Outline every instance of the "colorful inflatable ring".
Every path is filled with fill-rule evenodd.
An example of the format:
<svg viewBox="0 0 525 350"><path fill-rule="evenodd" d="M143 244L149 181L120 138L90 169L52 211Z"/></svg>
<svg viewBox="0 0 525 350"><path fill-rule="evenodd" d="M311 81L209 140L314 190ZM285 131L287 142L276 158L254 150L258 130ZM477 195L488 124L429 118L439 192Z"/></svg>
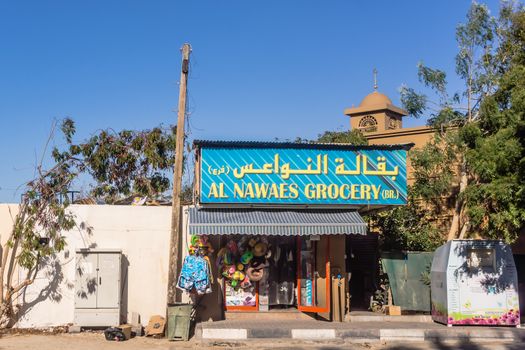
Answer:
<svg viewBox="0 0 525 350"><path fill-rule="evenodd" d="M259 281L263 278L264 274L264 270L262 269L256 269L252 267L250 267L246 270L246 274L250 280L251 281L255 282Z"/></svg>

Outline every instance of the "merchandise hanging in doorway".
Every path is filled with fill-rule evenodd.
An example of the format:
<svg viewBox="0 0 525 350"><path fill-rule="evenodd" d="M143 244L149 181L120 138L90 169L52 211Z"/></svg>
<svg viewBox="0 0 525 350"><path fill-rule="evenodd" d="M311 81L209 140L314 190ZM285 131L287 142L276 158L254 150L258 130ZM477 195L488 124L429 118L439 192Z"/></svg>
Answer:
<svg viewBox="0 0 525 350"><path fill-rule="evenodd" d="M250 288L256 282L260 281L264 275L264 268L268 266L267 258L269 252L267 240L262 238L251 238L244 236L238 241L230 239L226 245L218 251L216 263L217 267L226 281L226 283L236 290Z"/></svg>
<svg viewBox="0 0 525 350"><path fill-rule="evenodd" d="M212 278L210 262L208 255L214 251L208 239L208 237L203 235L204 236L191 236L191 244L188 250L190 254L185 257L177 283L177 288L178 288L189 293L195 293L200 295L212 293L211 285L213 280Z"/></svg>

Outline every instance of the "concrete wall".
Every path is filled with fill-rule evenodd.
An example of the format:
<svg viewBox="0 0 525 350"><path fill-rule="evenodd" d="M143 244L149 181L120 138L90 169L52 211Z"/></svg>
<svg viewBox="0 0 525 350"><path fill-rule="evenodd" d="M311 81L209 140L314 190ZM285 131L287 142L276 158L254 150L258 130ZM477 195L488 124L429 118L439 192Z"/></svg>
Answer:
<svg viewBox="0 0 525 350"><path fill-rule="evenodd" d="M168 274L168 259L170 239L171 207L110 206L106 205L72 205L71 210L77 217L77 222L91 228L91 233L85 228L80 227L65 233L68 247L56 257L48 260L47 266L40 271L34 284L29 287L19 301L23 303L24 313L16 326L21 327L42 327L68 324L73 322L74 308L75 251L82 248L119 249L123 251L122 291L122 308L121 313L124 321L131 318L131 312L139 312L142 323L146 324L150 316L156 314L164 315L166 308L166 297ZM7 238L12 222L8 209L10 205L0 204L0 232L2 243ZM20 271L20 278L24 277Z"/></svg>

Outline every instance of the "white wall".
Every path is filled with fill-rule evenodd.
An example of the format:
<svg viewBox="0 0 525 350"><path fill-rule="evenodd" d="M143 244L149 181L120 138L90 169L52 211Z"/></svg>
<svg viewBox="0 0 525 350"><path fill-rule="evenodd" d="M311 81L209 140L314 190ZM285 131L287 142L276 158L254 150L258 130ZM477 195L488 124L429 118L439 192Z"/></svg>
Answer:
<svg viewBox="0 0 525 350"><path fill-rule="evenodd" d="M39 272L37 281L28 288L20 301L24 302L27 311L17 324L18 327L42 327L68 324L73 322L74 306L75 250L83 248L120 249L123 253L123 260L128 262L127 276L124 272L122 283L123 312L128 314L128 320L131 320L131 312L139 312L142 323L146 325L151 315L157 314L164 315L166 308L166 298L168 275L168 260L170 239L171 207L167 206L159 207L93 205L72 205L70 210L77 216L77 223L83 222L92 229L91 235L84 229L78 228L66 233L67 248L53 261L49 262L55 268L48 268ZM8 205L0 205L0 229L1 241L5 240L12 222L8 212Z"/></svg>

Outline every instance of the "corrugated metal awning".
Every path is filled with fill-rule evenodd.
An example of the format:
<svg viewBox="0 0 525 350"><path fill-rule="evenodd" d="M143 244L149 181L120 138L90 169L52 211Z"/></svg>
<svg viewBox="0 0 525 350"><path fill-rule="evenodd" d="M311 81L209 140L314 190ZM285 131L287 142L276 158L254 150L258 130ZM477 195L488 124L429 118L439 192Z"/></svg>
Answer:
<svg viewBox="0 0 525 350"><path fill-rule="evenodd" d="M228 234L267 235L285 235L289 236L298 235L354 234L366 235L367 231L367 225L356 211L334 210L284 210L270 209L266 210L258 209L207 209L189 208L189 234L194 235L204 234L209 235Z"/></svg>

